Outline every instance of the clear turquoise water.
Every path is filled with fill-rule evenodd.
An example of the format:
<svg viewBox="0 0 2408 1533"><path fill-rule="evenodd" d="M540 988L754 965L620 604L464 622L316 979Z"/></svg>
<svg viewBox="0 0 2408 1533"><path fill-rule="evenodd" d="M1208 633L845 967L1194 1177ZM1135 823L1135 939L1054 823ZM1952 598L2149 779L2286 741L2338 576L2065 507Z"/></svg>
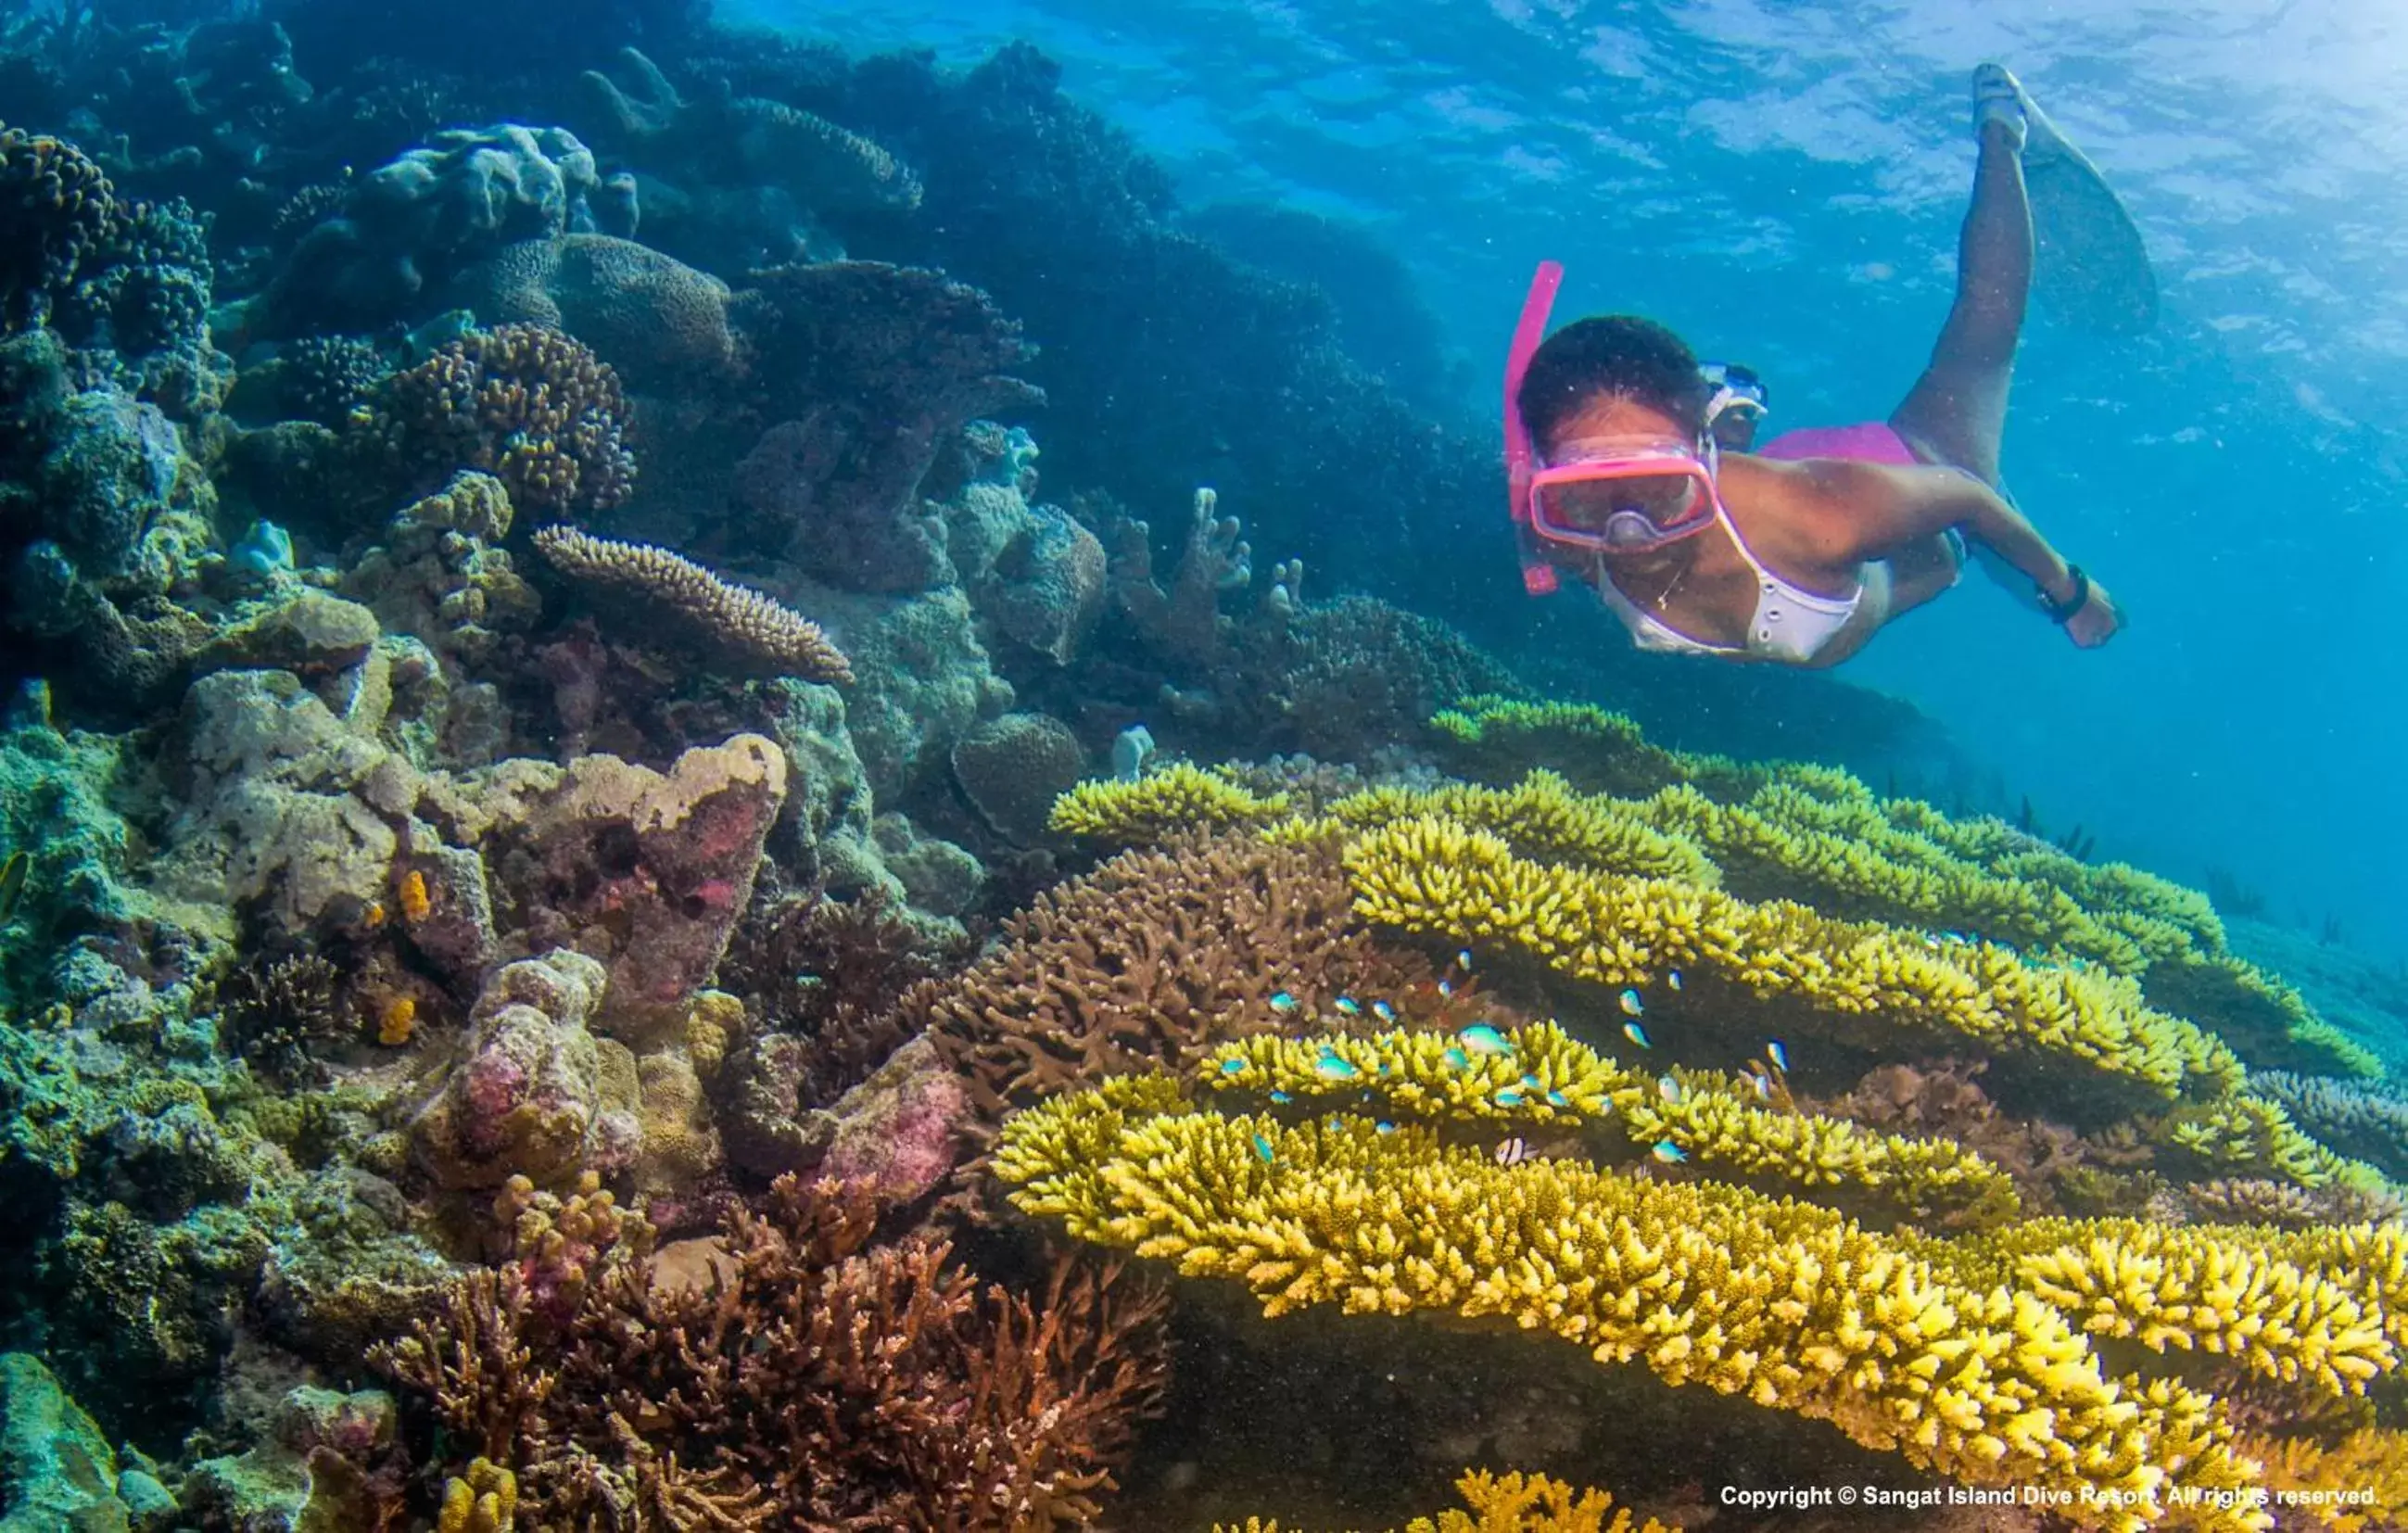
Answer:
<svg viewBox="0 0 2408 1533"><path fill-rule="evenodd" d="M2275 7L2232 1L2096 16L2048 0L1807 6L1733 0L1667 6L1552 0L1012 0L748 1L722 12L839 39L852 50L910 45L967 64L1010 36L1027 36L1066 63L1066 90L1131 131L1175 173L1183 200L1271 199L1364 222L1409 262L1465 361L1464 408L1494 413L1494 376L1532 263L1555 255L1571 268L1560 313L1635 308L1672 322L1704 352L1752 361L1773 380L1777 428L1884 416L1914 376L1948 301L1956 232L1971 165L1965 77L1983 59L2003 60L2108 174L2143 226L2166 300L2157 331L2135 341L2071 334L2040 312L2028 332L2007 443L2008 479L2041 526L2128 603L2134 626L2106 652L2080 653L1980 580L1876 644L1847 675L1913 698L2062 824L2095 829L2100 852L2195 881L2218 866L2270 895L2272 914L2315 926L2336 915L2354 946L2408 951L2408 903L2395 895L2408 828L2400 802L2403 644L2408 642L2407 450L2397 429L2408 394L2408 196L2398 173L2408 120L2408 24L2373 0ZM1431 558L1509 558L1500 522L1493 549L1432 546ZM1600 617L1580 641L1622 643Z"/></svg>

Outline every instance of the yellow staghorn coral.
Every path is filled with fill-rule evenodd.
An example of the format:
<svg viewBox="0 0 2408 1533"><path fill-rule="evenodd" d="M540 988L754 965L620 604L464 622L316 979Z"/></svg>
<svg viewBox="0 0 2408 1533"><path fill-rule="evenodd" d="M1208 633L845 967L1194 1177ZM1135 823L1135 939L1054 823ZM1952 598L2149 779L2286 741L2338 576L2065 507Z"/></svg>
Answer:
<svg viewBox="0 0 2408 1533"><path fill-rule="evenodd" d="M2370 1426L2349 1434L2329 1447L2300 1440L2244 1439L2245 1449L2262 1460L2265 1483L2286 1505L2300 1508L2299 1520L2339 1533L2368 1533L2376 1528L2398 1528L2402 1508L2408 1508L2408 1433Z"/></svg>
<svg viewBox="0 0 2408 1533"><path fill-rule="evenodd" d="M1721 1186L1636 1179L1566 1161L1530 1160L1510 1168L1410 1125L1389 1133L1340 1115L1289 1128L1272 1119L1176 1110L1164 1082L1129 1080L1051 1101L1010 1120L995 1164L1023 1211L1059 1222L1078 1238L1174 1262L1184 1275L1242 1280L1270 1317L1324 1303L1350 1312L1495 1314L1588 1348L1600 1363L1641 1361L1669 1384L1698 1383L1835 1426L1854 1440L1974 1484L2042 1484L2075 1495L2068 1514L2124 1533L2158 1521L2168 1498L2205 1495L2195 1526L2220 1530L2264 1527L2262 1513L2218 1500L2252 1486L2255 1464L2236 1454L2211 1399L2170 1380L2128 1387L2106 1378L2085 1339L2058 1312L2029 1294L1956 1282L1943 1267L1827 1210Z"/></svg>
<svg viewBox="0 0 2408 1533"><path fill-rule="evenodd" d="M1774 1110L1742 1095L1727 1079L1683 1070L1651 1081L1571 1039L1555 1024L1546 1023L1478 1039L1482 1048L1443 1033L1410 1032L1307 1039L1261 1035L1223 1045L1197 1066L1197 1081L1207 1091L1273 1093L1305 1103L1369 1101L1398 1114L1442 1122L1532 1127L1596 1123L1611 1128L1637 1156L1669 1143L1702 1170L1826 1195L1839 1193L1918 1220L1942 1216L1966 1225L1995 1224L2019 1211L2012 1179L1982 1157L1947 1139L1905 1138L1840 1119Z"/></svg>
<svg viewBox="0 0 2408 1533"><path fill-rule="evenodd" d="M1221 775L1185 763L1174 763L1133 781L1111 779L1082 782L1056 798L1050 818L1051 830L1117 847L1154 844L1189 830L1267 824L1286 813L1289 803L1284 795L1259 795Z"/></svg>
<svg viewBox="0 0 2408 1533"><path fill-rule="evenodd" d="M2156 1351L2223 1355L2261 1377L2336 1395L2357 1395L2376 1376L2394 1371L2408 1350L2408 1229L2395 1224L2282 1230L2262 1226L2175 1226L2128 1220L2076 1221L2047 1218L1951 1244L1933 1243L1928 1253L1967 1281L2011 1281L2027 1287L2093 1333L2132 1339Z"/></svg>
<svg viewBox="0 0 2408 1533"><path fill-rule="evenodd" d="M1457 1490L1469 1510L1444 1510L1436 1519L1415 1518L1402 1533L1680 1533L1680 1529L1651 1517L1640 1522L1628 1509L1614 1510L1612 1496L1599 1489L1581 1490L1543 1475L1495 1474L1474 1469L1457 1481ZM1279 1522L1250 1517L1244 1525L1214 1525L1214 1533L1283 1533Z"/></svg>
<svg viewBox="0 0 2408 1533"><path fill-rule="evenodd" d="M1916 936L1871 924L1836 922L1787 901L1750 904L1712 890L1540 864L1517 857L1500 838L1442 818L1426 816L1372 830L1348 845L1343 855L1363 917L1411 932L1512 944L1566 975L1609 986L1641 984L1672 968L1713 977L1764 999L1789 998L1813 1006L1833 1031L1869 1045L1894 1044L1900 1027L1934 1033L1995 1052L2073 1062L2170 1105L2186 1095L2208 1098L2237 1093L2245 1073L2228 1047L2180 1019L2148 1010L2131 981L2095 970L2034 967L1987 943L1936 947Z"/></svg>
<svg viewBox="0 0 2408 1533"><path fill-rule="evenodd" d="M1541 769L1509 789L1451 783L1428 791L1383 785L1330 804L1324 818L1351 828L1369 828L1425 815L1443 816L1493 832L1525 855L1566 859L1603 870L1713 887L1722 882L1720 871L1695 841L1682 834L1651 826L1638 806L1608 796L1578 794L1559 774Z"/></svg>
<svg viewBox="0 0 2408 1533"><path fill-rule="evenodd" d="M2159 1144L2193 1160L2209 1175L2249 1174L2279 1178L2309 1188L2338 1183L2375 1192L2386 1184L2375 1168L2341 1157L2299 1128L2281 1105L2254 1096L2241 1095L2179 1109L2152 1126L2151 1137Z"/></svg>
<svg viewBox="0 0 2408 1533"><path fill-rule="evenodd" d="M1490 767L1493 775L1519 775L1544 756L1544 763L1591 790L1641 795L1672 782L1692 781L1720 793L1741 793L1768 780L1771 770L1722 757L1670 751L1649 743L1634 721L1589 704L1524 701L1490 695L1469 696L1431 718L1432 730L1473 765Z"/></svg>

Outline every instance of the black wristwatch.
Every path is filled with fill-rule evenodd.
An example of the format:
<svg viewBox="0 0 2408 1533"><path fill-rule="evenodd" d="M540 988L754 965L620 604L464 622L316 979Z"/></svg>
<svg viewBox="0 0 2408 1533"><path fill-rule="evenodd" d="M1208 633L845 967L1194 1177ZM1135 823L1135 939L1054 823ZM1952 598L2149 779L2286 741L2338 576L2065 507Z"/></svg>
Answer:
<svg viewBox="0 0 2408 1533"><path fill-rule="evenodd" d="M2054 600L2043 586L2038 587L2036 593L2041 609L2057 624L2065 624L2088 603L2091 593L2090 581L2080 566L2069 563L2067 567L2072 582L2072 592L2063 604Z"/></svg>

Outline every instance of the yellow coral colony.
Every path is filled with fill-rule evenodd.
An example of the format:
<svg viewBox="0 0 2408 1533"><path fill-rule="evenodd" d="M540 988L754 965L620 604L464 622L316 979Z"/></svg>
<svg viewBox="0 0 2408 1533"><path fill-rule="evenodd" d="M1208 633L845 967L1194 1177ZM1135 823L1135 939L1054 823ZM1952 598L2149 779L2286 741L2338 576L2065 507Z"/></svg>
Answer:
<svg viewBox="0 0 2408 1533"><path fill-rule="evenodd" d="M1326 1302L1351 1312L1497 1314L1587 1347L1601 1363L1642 1361L1668 1383L1697 1383L1834 1425L1854 1440L1975 1484L2039 1484L2088 1495L2071 1510L2102 1526L2132 1530L2156 1520L2167 1499L2198 1492L2210 1497L2198 1526L2230 1529L2264 1526L2246 1504L2214 1504L2256 1481L2208 1397L2171 1381L2128 1385L2106 1378L2086 1341L2057 1310L2026 1293L1958 1282L1932 1262L1825 1209L1712 1183L1670 1183L1542 1158L1506 1168L1475 1149L1446 1149L1429 1130L1334 1116L1293 1127L1266 1117L1185 1111L1173 1082L1134 1077L1047 1103L1009 1121L995 1165L1023 1210L1061 1222L1074 1237L1174 1262L1184 1275L1242 1280L1271 1316Z"/></svg>
<svg viewBox="0 0 2408 1533"><path fill-rule="evenodd" d="M1278 1093L1297 1102L1351 1105L1368 1099L1400 1116L1533 1128L1594 1123L1622 1140L1633 1156L1668 1140L1703 1170L1782 1186L1844 1192L1912 1219L1948 1217L1965 1225L1989 1225L2014 1216L2018 1197L2005 1172L1950 1140L1890 1135L1842 1119L1771 1110L1750 1099L1730 1082L1703 1072L1677 1071L1653 1081L1578 1043L1551 1023L1503 1033L1495 1052L1475 1053L1444 1034L1395 1032L1365 1038L1290 1039L1262 1034L1218 1048L1197 1067L1198 1084L1213 1092Z"/></svg>
<svg viewBox="0 0 2408 1533"><path fill-rule="evenodd" d="M1836 1033L1877 1048L1902 1026L1942 1033L2006 1055L2023 1053L2074 1059L2161 1102L2237 1093L2245 1073L2229 1048L2182 1020L2148 1010L2129 981L2094 970L2033 967L1989 943L1936 948L1901 930L1832 921L1787 901L1749 904L1713 890L1532 862L1515 855L1501 838L1443 818L1424 816L1374 829L1349 844L1344 854L1361 915L1408 932L1510 944L1567 975L1610 986L1644 984L1673 969L1713 974L1762 998L1793 997L1814 1006Z"/></svg>
<svg viewBox="0 0 2408 1533"><path fill-rule="evenodd" d="M1049 826L1054 831L1116 847L1157 843L1183 830L1265 824L1287 812L1284 795L1258 795L1224 776L1183 763L1174 763L1134 781L1102 780L1082 783L1056 798Z"/></svg>
<svg viewBox="0 0 2408 1533"><path fill-rule="evenodd" d="M1681 1533L1651 1517L1638 1522L1627 1509L1614 1510L1611 1494L1594 1489L1583 1491L1545 1476L1468 1471L1456 1483L1468 1511L1443 1511L1437 1519L1415 1518L1402 1533ZM1243 1526L1215 1524L1214 1533L1283 1533L1279 1523L1252 1517Z"/></svg>

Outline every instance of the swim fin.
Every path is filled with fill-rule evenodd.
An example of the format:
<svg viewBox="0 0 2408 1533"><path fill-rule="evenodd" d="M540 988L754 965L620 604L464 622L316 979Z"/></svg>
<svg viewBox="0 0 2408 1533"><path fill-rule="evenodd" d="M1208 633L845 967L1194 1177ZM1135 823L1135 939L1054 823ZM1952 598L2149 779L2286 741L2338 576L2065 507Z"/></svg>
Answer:
<svg viewBox="0 0 2408 1533"><path fill-rule="evenodd" d="M2158 310L2157 284L2140 231L2128 209L2087 156L2066 136L2011 76L1992 64L1976 77L1977 102L1993 70L2013 88L2027 126L2023 164L2036 242L2033 290L2042 304L2053 316L2078 328L2114 336L2137 336L2154 327Z"/></svg>

